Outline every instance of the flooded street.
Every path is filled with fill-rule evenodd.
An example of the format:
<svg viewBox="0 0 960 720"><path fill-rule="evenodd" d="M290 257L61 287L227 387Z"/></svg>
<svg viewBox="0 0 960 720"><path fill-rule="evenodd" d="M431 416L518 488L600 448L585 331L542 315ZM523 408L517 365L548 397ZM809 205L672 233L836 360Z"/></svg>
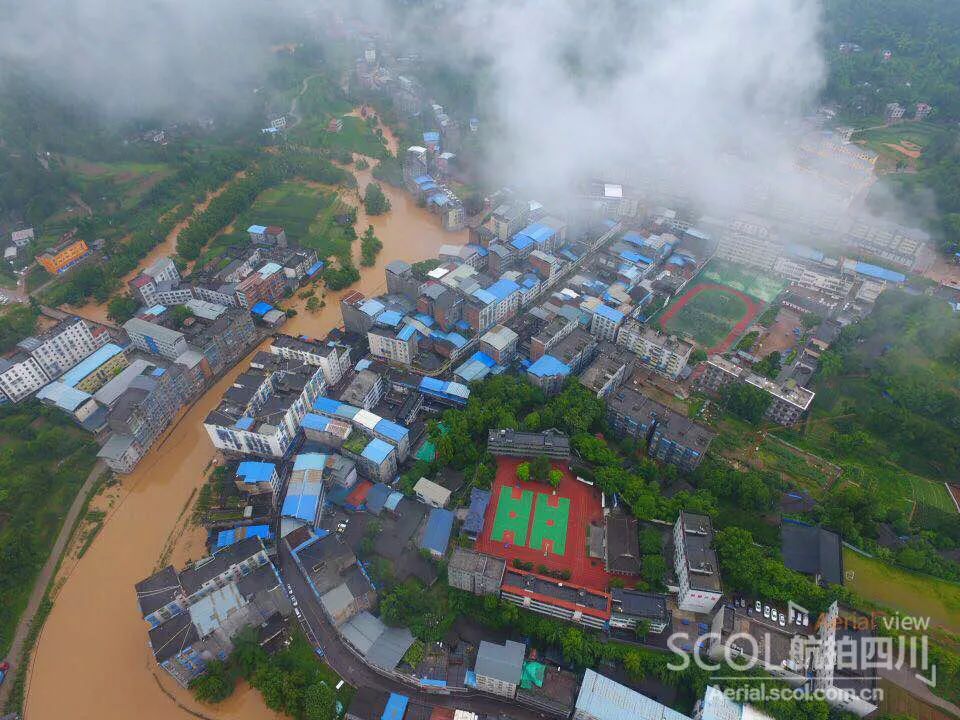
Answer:
<svg viewBox="0 0 960 720"><path fill-rule="evenodd" d="M119 495L108 512L106 523L85 555L70 568L36 646L29 678L25 709L28 720L130 720L188 720L196 716L179 707L169 695L193 711L212 719L263 720L279 717L263 705L258 693L244 686L220 706L205 706L196 702L156 666L147 643L147 627L138 614L133 584L153 572L163 556L178 565L203 554L203 532L187 523L192 502L214 454L201 423L236 376L248 366L245 359L180 418L131 475L123 479ZM358 236L371 223L384 246L374 267L361 269L361 281L342 291L326 293L326 307L314 314L303 309L306 302L295 298L298 315L287 322L283 332L319 337L340 323L339 297L356 289L370 295L385 287L383 267L395 258L413 262L435 256L440 244L466 242L467 233L446 233L436 217L419 207L404 191L382 185L393 207L387 215L367 219L360 209L357 226ZM357 172L361 192L372 179L369 171ZM106 309L95 305L80 310L90 318Z"/></svg>

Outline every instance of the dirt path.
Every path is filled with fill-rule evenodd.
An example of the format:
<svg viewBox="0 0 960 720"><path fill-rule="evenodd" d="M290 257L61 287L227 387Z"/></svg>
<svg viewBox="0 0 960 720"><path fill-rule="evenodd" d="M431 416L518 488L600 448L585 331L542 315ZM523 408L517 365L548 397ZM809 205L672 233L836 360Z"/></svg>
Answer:
<svg viewBox="0 0 960 720"><path fill-rule="evenodd" d="M313 74L308 76L302 81L300 90L292 99L287 115L293 118L293 122L289 123L284 127L288 130L292 129L302 121L302 117L297 111L300 98L307 90L311 80L321 75L319 74Z"/></svg>
<svg viewBox="0 0 960 720"><path fill-rule="evenodd" d="M62 526L49 555L36 580L27 605L18 622L6 660L11 664L10 680L0 685L0 708L4 707L8 701L10 692L14 684L12 680L20 667L24 645L32 623L69 540L75 523L96 481L107 468L103 461L97 461L78 492L65 517Z"/></svg>

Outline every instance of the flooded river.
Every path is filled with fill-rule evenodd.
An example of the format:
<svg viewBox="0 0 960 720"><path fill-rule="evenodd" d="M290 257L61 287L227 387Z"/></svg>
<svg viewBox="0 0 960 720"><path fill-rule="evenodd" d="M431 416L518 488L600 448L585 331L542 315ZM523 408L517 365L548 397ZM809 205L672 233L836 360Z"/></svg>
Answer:
<svg viewBox="0 0 960 720"><path fill-rule="evenodd" d="M162 556L177 564L202 556L203 531L187 526L189 507L215 454L201 426L205 416L218 402L223 392L248 363L242 362L186 412L130 476L123 479L121 495L92 546L66 577L37 645L29 677L26 711L27 720L131 720L186 720L195 717L178 706L171 697L211 719L270 719L278 716L264 707L258 693L243 687L224 704L212 707L198 704L155 665L147 641L147 627L138 614L133 584L153 572ZM438 221L403 191L383 186L393 208L387 215L367 219L361 208L357 225L358 235L371 223L384 246L374 267L361 269L361 281L341 292L327 292L326 307L314 314L304 310L305 301L297 300L298 315L284 325L284 332L319 337L340 323L339 297L355 289L370 295L384 289L384 265L397 258L413 262L433 257L441 243L466 243L467 233L446 233ZM372 179L369 171L356 172L361 192ZM102 306L88 306L88 318L106 311Z"/></svg>

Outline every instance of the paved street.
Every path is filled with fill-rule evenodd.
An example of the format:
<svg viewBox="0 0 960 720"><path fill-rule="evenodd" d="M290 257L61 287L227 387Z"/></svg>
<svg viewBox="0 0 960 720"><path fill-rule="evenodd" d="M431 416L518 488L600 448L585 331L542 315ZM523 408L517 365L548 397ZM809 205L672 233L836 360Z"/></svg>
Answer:
<svg viewBox="0 0 960 720"><path fill-rule="evenodd" d="M281 540L278 561L284 582L290 584L298 601L299 607L312 633L325 653L325 660L346 682L357 688L369 687L388 692L395 692L409 697L412 702L432 706L450 707L467 710L480 714L496 714L504 713L521 720L534 720L547 716L510 701L498 699L489 695L473 691L464 694L444 695L423 692L415 688L385 677L365 665L348 649L328 622L317 599L313 595L295 562Z"/></svg>

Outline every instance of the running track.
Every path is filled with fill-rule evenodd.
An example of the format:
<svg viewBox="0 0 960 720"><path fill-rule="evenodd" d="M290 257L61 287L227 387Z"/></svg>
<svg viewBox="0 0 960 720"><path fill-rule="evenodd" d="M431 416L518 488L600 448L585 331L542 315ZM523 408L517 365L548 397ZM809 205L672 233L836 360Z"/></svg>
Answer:
<svg viewBox="0 0 960 720"><path fill-rule="evenodd" d="M731 287L714 283L699 283L679 298L659 319L659 324L662 330L669 333L667 326L668 321L672 318L695 297L705 290L719 290L734 295L746 303L747 311L741 319L720 343L706 350L707 354L721 353L727 350L750 325L762 308L762 304L742 292Z"/></svg>

